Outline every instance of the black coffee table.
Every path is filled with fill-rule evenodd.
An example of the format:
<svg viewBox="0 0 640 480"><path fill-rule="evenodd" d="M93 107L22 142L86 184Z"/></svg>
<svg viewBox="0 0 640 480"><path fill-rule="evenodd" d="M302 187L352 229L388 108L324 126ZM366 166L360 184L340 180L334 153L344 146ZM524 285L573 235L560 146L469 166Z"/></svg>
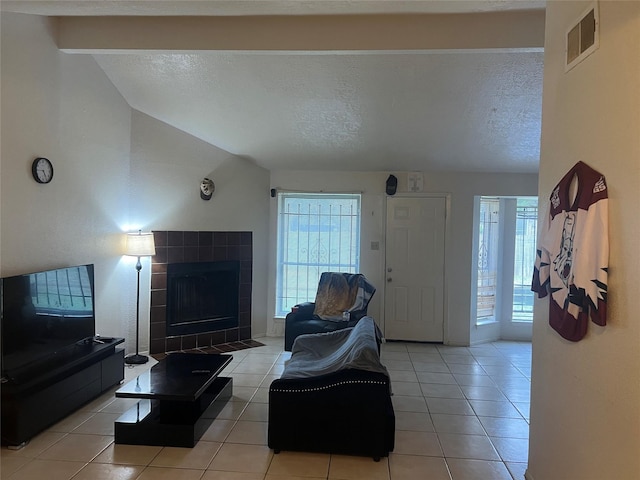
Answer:
<svg viewBox="0 0 640 480"><path fill-rule="evenodd" d="M183 353L172 353L151 368L126 384L116 391L115 396L119 398L137 398L142 400L118 418L115 423L115 443L120 444L153 445L187 447L193 447L208 428L232 395L232 378L217 376L232 359L232 355Z"/></svg>

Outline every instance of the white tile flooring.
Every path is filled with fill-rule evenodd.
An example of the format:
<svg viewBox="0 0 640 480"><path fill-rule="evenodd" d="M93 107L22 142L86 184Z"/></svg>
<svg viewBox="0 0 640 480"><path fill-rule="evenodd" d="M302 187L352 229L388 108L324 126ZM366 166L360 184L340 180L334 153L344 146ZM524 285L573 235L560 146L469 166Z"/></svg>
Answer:
<svg viewBox="0 0 640 480"><path fill-rule="evenodd" d="M1 480L99 480L103 479L178 480L294 480L335 479L398 480L415 479L444 480L523 480L527 461L531 347L529 343L499 342L473 347L457 347L391 342L382 345L382 359L391 374L394 393L393 400L396 418L395 451L376 464L371 458L287 451L276 455L266 446L269 383L278 377L289 354L282 351L283 338L259 338L266 346L233 352L234 359L224 373L234 379L234 396L195 448L114 445L113 440L113 421L135 401L127 399L116 399L112 390L39 435L20 451L1 449ZM151 364L126 369L126 380L132 379Z"/></svg>

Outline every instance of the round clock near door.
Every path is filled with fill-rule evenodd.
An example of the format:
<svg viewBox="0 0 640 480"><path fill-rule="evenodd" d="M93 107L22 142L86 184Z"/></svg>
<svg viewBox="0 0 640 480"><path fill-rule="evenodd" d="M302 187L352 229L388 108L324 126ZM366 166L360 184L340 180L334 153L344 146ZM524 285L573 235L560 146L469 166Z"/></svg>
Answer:
<svg viewBox="0 0 640 480"><path fill-rule="evenodd" d="M34 160L32 164L32 174L35 181L42 184L46 184L52 181L54 171L53 170L53 166L50 160L43 157L39 157Z"/></svg>

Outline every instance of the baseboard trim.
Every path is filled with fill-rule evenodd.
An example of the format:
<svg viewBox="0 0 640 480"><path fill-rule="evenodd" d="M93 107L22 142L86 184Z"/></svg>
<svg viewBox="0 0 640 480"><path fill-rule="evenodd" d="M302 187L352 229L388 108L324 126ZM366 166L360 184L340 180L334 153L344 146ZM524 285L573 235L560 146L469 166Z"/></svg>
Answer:
<svg viewBox="0 0 640 480"><path fill-rule="evenodd" d="M533 477L529 471L529 469L527 468L524 475L525 479L526 480L534 480L534 478Z"/></svg>

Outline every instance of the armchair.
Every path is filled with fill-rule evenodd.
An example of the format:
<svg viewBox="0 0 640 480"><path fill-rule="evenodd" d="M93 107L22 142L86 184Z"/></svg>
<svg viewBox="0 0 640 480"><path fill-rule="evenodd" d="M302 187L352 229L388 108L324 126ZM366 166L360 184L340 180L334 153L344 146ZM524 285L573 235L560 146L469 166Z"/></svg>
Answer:
<svg viewBox="0 0 640 480"><path fill-rule="evenodd" d="M314 302L306 302L295 305L285 319L285 351L291 351L295 338L300 335L305 334L329 332L354 326L361 318L367 315L368 304L377 289L361 274L353 274L338 272L322 272Z"/></svg>

